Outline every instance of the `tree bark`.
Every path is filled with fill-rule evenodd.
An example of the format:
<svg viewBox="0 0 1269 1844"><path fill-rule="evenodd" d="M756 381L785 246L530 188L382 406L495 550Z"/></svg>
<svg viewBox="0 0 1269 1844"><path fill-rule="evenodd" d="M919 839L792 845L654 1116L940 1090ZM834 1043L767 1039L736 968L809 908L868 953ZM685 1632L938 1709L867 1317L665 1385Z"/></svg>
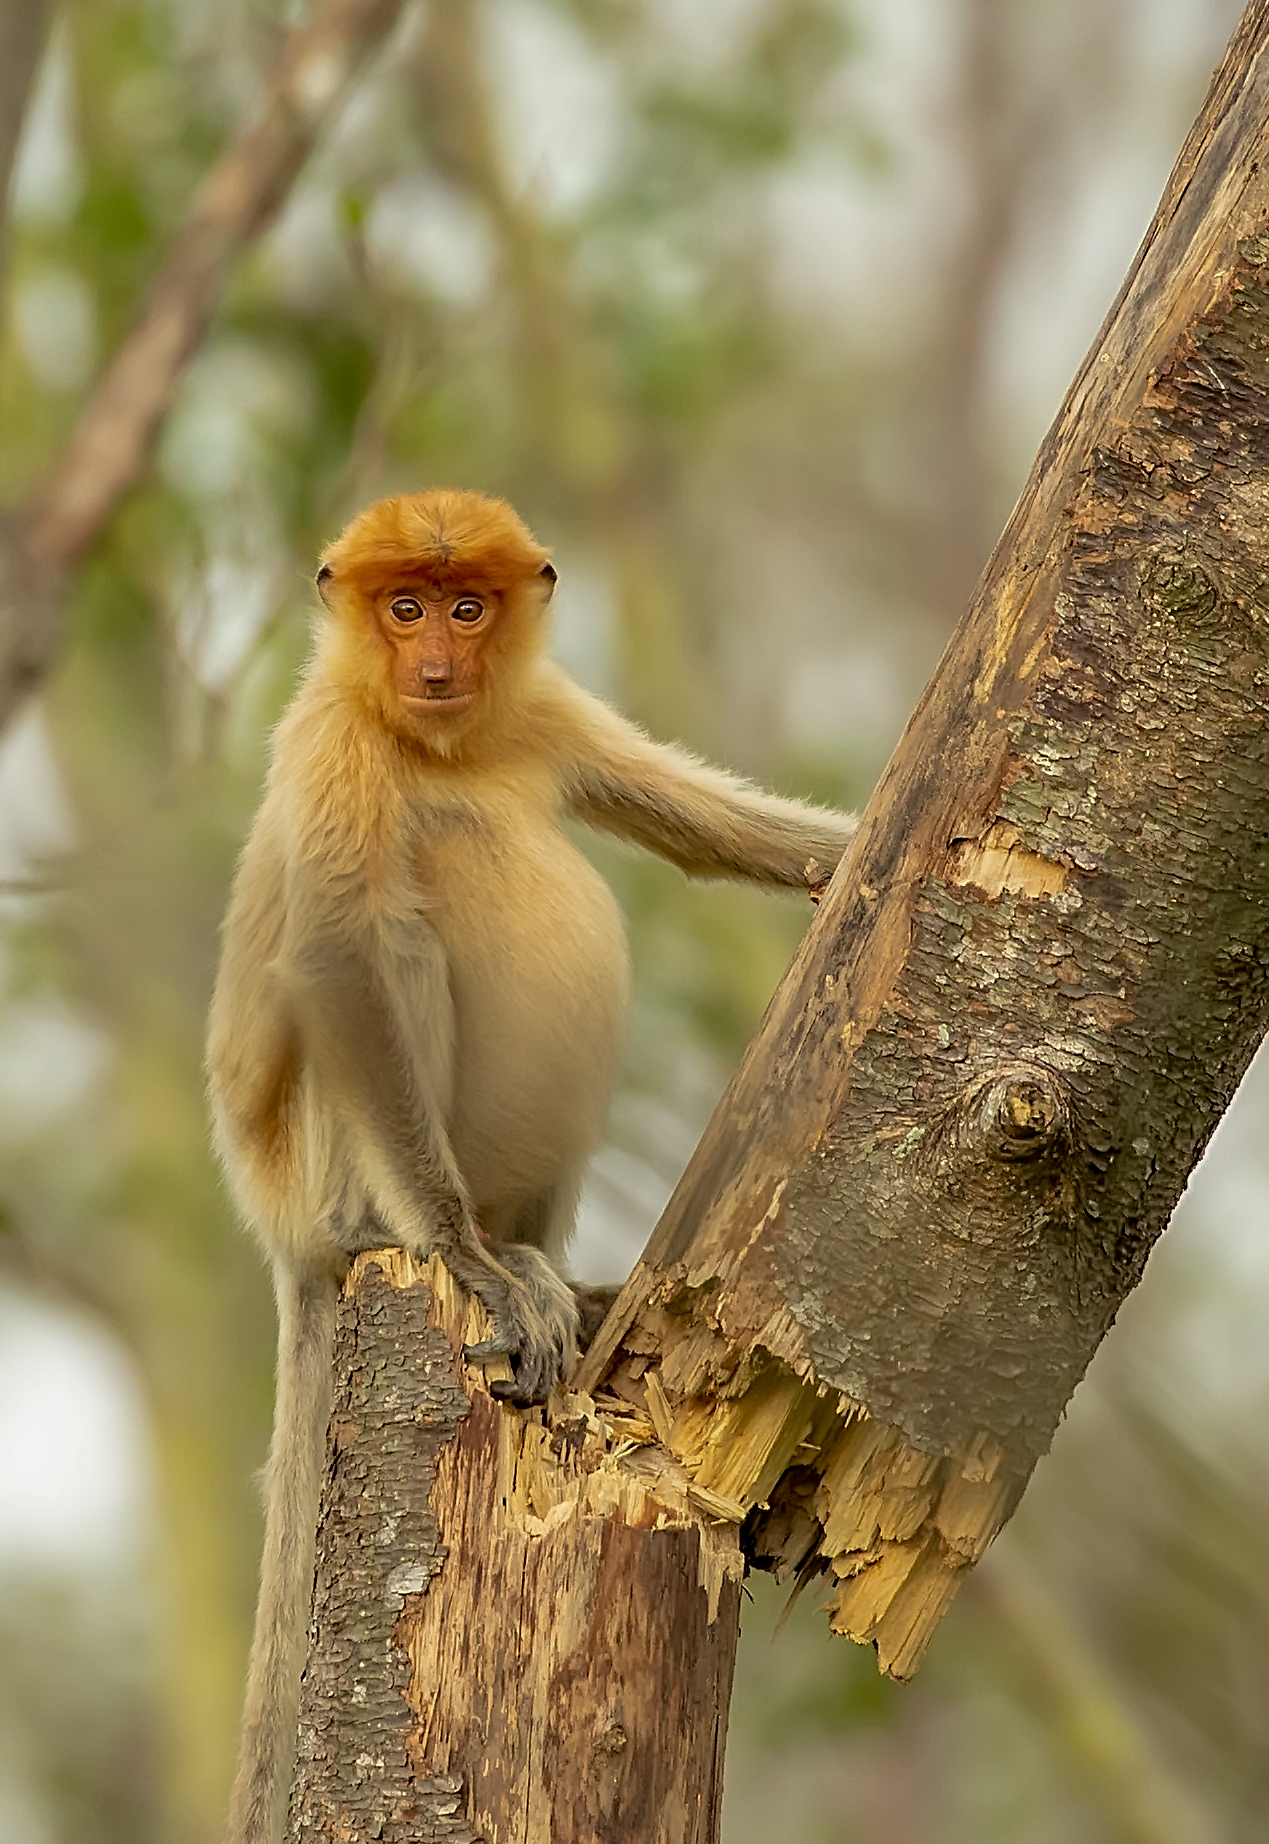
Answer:
<svg viewBox="0 0 1269 1844"><path fill-rule="evenodd" d="M1125 286L1066 401L980 587L869 806L856 844L579 1380L643 1404L662 1398L671 1451L692 1478L745 1506L747 1553L776 1570L832 1571L834 1629L876 1642L883 1669L910 1674L962 1576L1007 1518L1269 1023L1269 547L1269 5L1249 6Z"/></svg>
<svg viewBox="0 0 1269 1844"><path fill-rule="evenodd" d="M483 1311L462 1297L437 1259L421 1270L398 1250L357 1259L341 1297L336 1346L336 1400L331 1420L290 1837L377 1844L548 1844L551 1839L600 1844L712 1844L717 1837L723 1752L743 1568L733 1510L690 1488L680 1470L649 1446L654 1430L620 1404L607 1414L588 1397L567 1393L546 1412L516 1413L463 1376L462 1344L485 1335Z"/></svg>

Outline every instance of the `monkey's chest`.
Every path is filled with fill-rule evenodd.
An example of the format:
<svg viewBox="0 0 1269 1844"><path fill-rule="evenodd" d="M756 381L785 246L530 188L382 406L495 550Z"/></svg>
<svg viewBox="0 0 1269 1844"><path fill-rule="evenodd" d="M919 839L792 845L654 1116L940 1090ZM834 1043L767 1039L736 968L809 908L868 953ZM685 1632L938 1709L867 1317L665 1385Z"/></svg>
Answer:
<svg viewBox="0 0 1269 1844"><path fill-rule="evenodd" d="M580 1163L600 1136L620 1061L629 988L629 965L622 917L608 885L558 827L533 825L531 815L509 832L471 838L435 863L427 900L428 914L446 949L453 1014L453 1074L450 1134L459 1165L474 1195L492 1200L550 1187L567 1167Z"/></svg>

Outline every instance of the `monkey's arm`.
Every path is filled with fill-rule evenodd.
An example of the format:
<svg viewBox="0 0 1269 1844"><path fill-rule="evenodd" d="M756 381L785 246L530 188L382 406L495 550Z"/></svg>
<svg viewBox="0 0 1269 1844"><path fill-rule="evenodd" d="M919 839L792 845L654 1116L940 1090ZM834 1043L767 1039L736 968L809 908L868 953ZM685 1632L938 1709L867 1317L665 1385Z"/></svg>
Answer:
<svg viewBox="0 0 1269 1844"><path fill-rule="evenodd" d="M856 817L770 794L741 778L712 767L675 746L658 743L599 700L569 683L561 700L561 741L569 753L565 766L565 782L572 812L586 823L649 848L694 876L751 880L773 886L807 889L822 884L832 873L857 828Z"/></svg>

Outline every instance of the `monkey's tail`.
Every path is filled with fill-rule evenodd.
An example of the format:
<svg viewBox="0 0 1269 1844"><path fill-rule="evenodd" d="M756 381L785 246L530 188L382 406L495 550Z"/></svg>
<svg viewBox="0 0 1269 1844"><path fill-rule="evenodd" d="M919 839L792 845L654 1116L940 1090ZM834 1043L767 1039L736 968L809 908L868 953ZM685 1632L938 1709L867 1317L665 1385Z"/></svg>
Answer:
<svg viewBox="0 0 1269 1844"><path fill-rule="evenodd" d="M295 1762L300 1682L304 1663L311 1598L315 1530L325 1458L325 1437L329 1418L337 1282L328 1267L294 1271L278 1262L275 1275L279 1320L279 1354L274 1428L266 1475L267 1497L266 1531L237 1770L230 1803L227 1844L277 1844L285 1826L287 1801Z"/></svg>

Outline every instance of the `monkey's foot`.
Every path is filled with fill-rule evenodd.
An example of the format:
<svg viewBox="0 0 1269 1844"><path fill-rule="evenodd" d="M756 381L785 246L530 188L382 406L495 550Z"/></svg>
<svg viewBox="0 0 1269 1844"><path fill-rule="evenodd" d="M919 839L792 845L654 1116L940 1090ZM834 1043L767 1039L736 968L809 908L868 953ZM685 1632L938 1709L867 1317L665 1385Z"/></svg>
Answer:
<svg viewBox="0 0 1269 1844"><path fill-rule="evenodd" d="M514 1376L494 1382L489 1389L496 1398L525 1406L548 1398L576 1357L579 1316L575 1295L540 1249L528 1245L500 1244L488 1263L448 1260L455 1277L484 1304L495 1324L493 1337L466 1348L466 1359L477 1364L502 1355L511 1358Z"/></svg>

